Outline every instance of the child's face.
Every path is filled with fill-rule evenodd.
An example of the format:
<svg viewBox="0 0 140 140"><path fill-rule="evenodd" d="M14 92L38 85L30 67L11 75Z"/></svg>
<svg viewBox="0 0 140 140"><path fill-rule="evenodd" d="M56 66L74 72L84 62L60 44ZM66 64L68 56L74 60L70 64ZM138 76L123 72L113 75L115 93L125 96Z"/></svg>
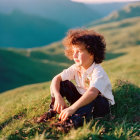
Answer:
<svg viewBox="0 0 140 140"><path fill-rule="evenodd" d="M94 55L92 55L85 49L84 45L79 46L81 47L75 46L73 46L73 59L76 65L79 66L83 67L84 69L88 69L92 64L94 61Z"/></svg>

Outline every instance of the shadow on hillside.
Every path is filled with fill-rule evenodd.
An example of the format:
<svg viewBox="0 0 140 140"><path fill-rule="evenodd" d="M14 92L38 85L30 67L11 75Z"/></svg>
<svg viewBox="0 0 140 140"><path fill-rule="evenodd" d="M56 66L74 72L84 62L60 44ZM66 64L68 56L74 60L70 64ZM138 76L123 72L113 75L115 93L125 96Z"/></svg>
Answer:
<svg viewBox="0 0 140 140"><path fill-rule="evenodd" d="M126 54L127 53L113 53L109 52L111 53L106 53L105 60L109 60L117 58Z"/></svg>
<svg viewBox="0 0 140 140"><path fill-rule="evenodd" d="M30 57L34 59L43 60L53 61L57 63L70 63L71 65L71 61L69 59L68 60L64 54L48 54L44 52L37 51L34 51L30 52Z"/></svg>
<svg viewBox="0 0 140 140"><path fill-rule="evenodd" d="M136 43L136 45L140 45L140 40L137 40Z"/></svg>
<svg viewBox="0 0 140 140"><path fill-rule="evenodd" d="M115 118L119 118L123 120L127 119L126 120L128 121L135 122L138 120L138 117L140 122L140 117L137 116L140 116L140 101L139 103L140 97L140 88L137 86L127 81L119 80L118 79L113 90L114 95L116 104L112 107L112 112L115 116Z"/></svg>
<svg viewBox="0 0 140 140"><path fill-rule="evenodd" d="M18 120L24 117L25 115L25 110L9 118L0 124L0 132L9 124L14 120Z"/></svg>
<svg viewBox="0 0 140 140"><path fill-rule="evenodd" d="M1 74L0 75L0 86L1 84L0 90L0 94L5 91L8 90L9 90L25 85L37 83L49 81L53 78L53 76L59 72L61 72L65 67L57 65L54 65L41 63L37 61L34 62L33 60L29 59L24 56L21 56L12 52L10 52L10 54L6 52L7 54L4 56L11 56L11 54L13 58L16 58L9 67L10 67L10 70L7 66L10 64L7 62L4 63L6 64L0 64L5 67L1 68L3 70ZM35 57L36 59L40 58L41 59L48 59L58 62L58 61L65 62L69 63L69 61L62 56L60 56L58 55L57 57L44 55L40 54L40 51L39 54L32 54L31 58L32 57ZM106 60L110 60L125 55L125 53L107 53L106 56ZM22 66L20 62L20 61L22 60ZM11 65L15 67L13 69L11 66ZM24 70L23 68L24 66Z"/></svg>
<svg viewBox="0 0 140 140"><path fill-rule="evenodd" d="M97 117L97 121L93 120L92 125L94 128L95 123L98 122L98 127L102 127L103 126L105 130L102 133L102 135L98 134L98 135L91 133L90 137L97 139L110 139L118 140L122 139L123 140L130 139L136 136L137 137L139 137L139 133L138 132L139 128L140 116L140 101L139 103L140 97L140 88L137 86L127 81L121 80L117 80L113 89L113 93L115 98L115 105L111 107L111 114L106 116L106 117L99 119ZM121 131L122 129L122 133ZM131 129L131 133L130 131Z"/></svg>
<svg viewBox="0 0 140 140"><path fill-rule="evenodd" d="M15 51L7 50L6 49L4 50L0 49L0 94L5 91L8 90L10 90L21 86L26 85L44 82L50 81L55 75L59 73L64 69L67 67L64 65L59 65L58 61L59 62L65 62L66 60L66 64L68 64L68 60L64 59L64 56L59 55L53 56L46 54L46 55L42 53L40 54L41 53L33 54L36 56L29 57ZM48 62L41 61L41 59L46 59L47 61ZM49 60L57 62L55 64L51 62Z"/></svg>

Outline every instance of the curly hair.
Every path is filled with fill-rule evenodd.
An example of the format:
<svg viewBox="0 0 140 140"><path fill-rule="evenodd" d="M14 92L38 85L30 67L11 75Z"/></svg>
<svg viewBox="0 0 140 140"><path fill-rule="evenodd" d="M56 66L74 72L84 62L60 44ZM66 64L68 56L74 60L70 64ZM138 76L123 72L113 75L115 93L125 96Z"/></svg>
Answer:
<svg viewBox="0 0 140 140"><path fill-rule="evenodd" d="M75 45L79 47L83 44L84 44L86 50L92 55L94 55L94 62L98 64L102 62L105 58L105 53L106 45L105 40L103 36L103 35L100 34L92 30L82 29L72 29L68 31L67 35L63 40L62 42L65 47L65 54L68 58L72 60L73 58L73 45Z"/></svg>

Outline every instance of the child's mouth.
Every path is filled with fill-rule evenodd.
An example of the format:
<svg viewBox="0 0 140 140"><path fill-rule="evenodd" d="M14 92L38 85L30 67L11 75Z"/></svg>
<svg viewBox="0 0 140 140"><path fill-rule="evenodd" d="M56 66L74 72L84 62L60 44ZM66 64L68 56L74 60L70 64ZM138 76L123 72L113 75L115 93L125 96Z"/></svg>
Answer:
<svg viewBox="0 0 140 140"><path fill-rule="evenodd" d="M79 60L75 60L75 62L79 62Z"/></svg>

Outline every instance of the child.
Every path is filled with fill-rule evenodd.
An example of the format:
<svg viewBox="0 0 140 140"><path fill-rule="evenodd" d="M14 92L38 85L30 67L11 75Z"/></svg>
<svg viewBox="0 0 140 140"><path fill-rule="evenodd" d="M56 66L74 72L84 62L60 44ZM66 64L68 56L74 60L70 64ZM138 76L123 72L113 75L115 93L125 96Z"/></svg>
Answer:
<svg viewBox="0 0 140 140"><path fill-rule="evenodd" d="M108 77L106 73L100 65L100 63L104 60L106 44L103 36L96 32L90 30L82 29L72 29L74 30L69 30L67 36L63 39L63 44L66 48L65 49L65 54L69 59L74 60L75 64L74 64L57 75L53 79L50 87L51 93L52 101L50 105L50 111L46 113L42 116L38 118L37 122L41 122L46 120L52 117L57 113L59 113L59 118L62 123L59 123L55 126L61 126L65 127L70 126L70 124L76 128L83 124L83 116L88 120L93 117L93 118L98 117L103 117L110 112L110 105L114 105L114 98L112 94L112 90L110 82ZM67 97L66 98L70 104L70 106L68 106L63 97ZM70 81L75 79L76 86Z"/></svg>

